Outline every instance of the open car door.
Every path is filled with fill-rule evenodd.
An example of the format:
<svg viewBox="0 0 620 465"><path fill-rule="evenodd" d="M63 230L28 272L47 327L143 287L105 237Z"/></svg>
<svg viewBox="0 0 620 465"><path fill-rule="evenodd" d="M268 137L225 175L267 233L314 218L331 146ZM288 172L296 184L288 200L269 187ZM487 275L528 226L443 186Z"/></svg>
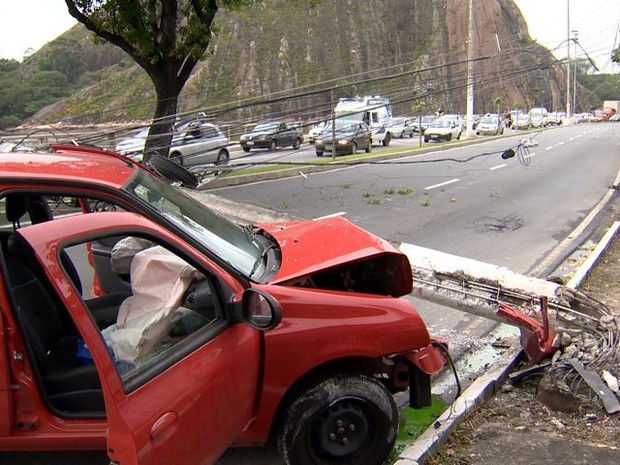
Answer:
<svg viewBox="0 0 620 465"><path fill-rule="evenodd" d="M88 389L96 395L97 387L101 391L108 427L107 447L110 459L116 463L142 465L170 463L213 464L251 419L256 401L262 357L261 333L245 324L232 324L228 303L242 294L243 288L235 280L166 230L141 216L123 211L72 216L22 228L15 233L20 242L21 254L33 256L30 266L45 290L58 304L50 312L63 314L59 318L71 322L91 359L75 363L76 370L91 362L98 377ZM155 317L160 332L153 338L153 325L146 324L147 341L127 342L120 333L138 318L153 318L162 308L148 300L135 302L142 292L134 286L142 273L157 284L169 285L170 277L157 275L157 262L150 262L141 269L131 267L132 294L121 303L121 312L130 313L134 309L148 310L143 315L124 319L122 324L100 328L93 303L82 298L63 256L86 252L89 241L138 234L160 249L164 260L187 265L191 271L181 290L167 291L166 322ZM62 383L54 385L55 394L70 400L80 399L77 387L70 386L74 376L66 376ZM78 401L55 405L69 418L84 416ZM45 385L47 377L57 380L59 373L49 373L44 360L34 361ZM72 371L72 360L58 361L65 371ZM39 343L35 330L27 336L33 346ZM118 341L125 345L123 351L118 349ZM143 331L146 325L136 326Z"/></svg>

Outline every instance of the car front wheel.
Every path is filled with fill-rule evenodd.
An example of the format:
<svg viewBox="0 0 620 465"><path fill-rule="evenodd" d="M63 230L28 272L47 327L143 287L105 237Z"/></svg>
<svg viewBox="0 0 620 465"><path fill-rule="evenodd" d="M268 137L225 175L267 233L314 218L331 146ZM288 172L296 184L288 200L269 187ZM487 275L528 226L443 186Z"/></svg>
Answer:
<svg viewBox="0 0 620 465"><path fill-rule="evenodd" d="M277 142L276 140L272 140L269 149L269 151L275 151L277 147Z"/></svg>
<svg viewBox="0 0 620 465"><path fill-rule="evenodd" d="M391 139L391 135L390 133L386 133L385 138L383 140L383 146L389 146Z"/></svg>
<svg viewBox="0 0 620 465"><path fill-rule="evenodd" d="M296 139L292 147L292 148L296 150L300 148L301 143L299 139Z"/></svg>
<svg viewBox="0 0 620 465"><path fill-rule="evenodd" d="M375 465L383 463L394 446L398 429L399 415L392 395L381 382L370 376L359 374L357 375L336 375L322 380L312 386L293 400L284 411L277 440L280 453L286 465Z"/></svg>
<svg viewBox="0 0 620 465"><path fill-rule="evenodd" d="M365 149L365 153L371 153L372 149L372 144L369 140L369 142L366 148Z"/></svg>

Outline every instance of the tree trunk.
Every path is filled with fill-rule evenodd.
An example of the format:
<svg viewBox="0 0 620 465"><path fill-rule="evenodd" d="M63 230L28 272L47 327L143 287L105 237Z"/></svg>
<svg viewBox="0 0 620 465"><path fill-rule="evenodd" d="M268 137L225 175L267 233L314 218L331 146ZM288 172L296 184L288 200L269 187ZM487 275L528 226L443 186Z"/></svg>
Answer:
<svg viewBox="0 0 620 465"><path fill-rule="evenodd" d="M159 154L167 156L172 139L172 129L176 118L179 94L182 87L176 74L176 68L172 70L173 66L168 66L168 69L159 69L149 73L154 84L157 96L157 102L154 116L145 146L143 161L145 164L153 154Z"/></svg>

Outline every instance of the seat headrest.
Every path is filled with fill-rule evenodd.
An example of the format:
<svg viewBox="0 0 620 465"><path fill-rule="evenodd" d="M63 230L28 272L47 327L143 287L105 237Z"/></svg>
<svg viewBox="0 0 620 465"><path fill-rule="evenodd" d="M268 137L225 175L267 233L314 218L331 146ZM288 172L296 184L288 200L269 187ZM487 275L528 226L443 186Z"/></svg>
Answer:
<svg viewBox="0 0 620 465"><path fill-rule="evenodd" d="M6 197L6 202L5 206L6 210L6 216L9 222L13 223L17 222L29 211L30 203L30 198L25 195L10 195Z"/></svg>

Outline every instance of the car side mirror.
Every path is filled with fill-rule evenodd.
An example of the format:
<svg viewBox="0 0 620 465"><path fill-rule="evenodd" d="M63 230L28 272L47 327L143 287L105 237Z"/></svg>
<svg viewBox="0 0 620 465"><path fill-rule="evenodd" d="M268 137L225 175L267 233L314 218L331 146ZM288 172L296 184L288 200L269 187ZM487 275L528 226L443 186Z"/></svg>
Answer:
<svg viewBox="0 0 620 465"><path fill-rule="evenodd" d="M273 329L281 322L283 313L280 304L269 294L259 289L253 288L247 288L242 295L241 301L233 304L233 322L242 322L255 329L263 331Z"/></svg>

